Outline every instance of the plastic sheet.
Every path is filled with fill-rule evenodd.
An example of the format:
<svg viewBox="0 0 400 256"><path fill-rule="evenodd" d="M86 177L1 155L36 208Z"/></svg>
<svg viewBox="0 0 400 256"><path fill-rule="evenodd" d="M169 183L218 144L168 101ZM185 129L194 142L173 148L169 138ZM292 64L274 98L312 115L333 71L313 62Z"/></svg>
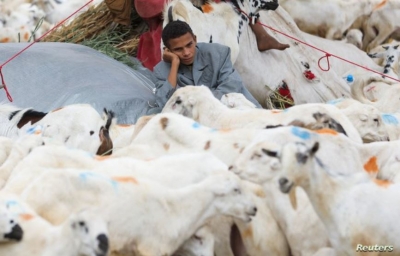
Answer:
<svg viewBox="0 0 400 256"><path fill-rule="evenodd" d="M135 123L140 116L146 115L155 103L154 85L151 71L139 66L137 71L97 51L85 46L74 44L45 42L47 43L36 43L3 67L4 80L13 99L12 104L18 107L31 107L36 110L46 112L67 105L79 103L89 103L101 114L104 107L113 110L118 118L118 123L125 124ZM27 43L2 43L0 47L0 66L27 45ZM9 102L3 88L0 92L0 102Z"/></svg>

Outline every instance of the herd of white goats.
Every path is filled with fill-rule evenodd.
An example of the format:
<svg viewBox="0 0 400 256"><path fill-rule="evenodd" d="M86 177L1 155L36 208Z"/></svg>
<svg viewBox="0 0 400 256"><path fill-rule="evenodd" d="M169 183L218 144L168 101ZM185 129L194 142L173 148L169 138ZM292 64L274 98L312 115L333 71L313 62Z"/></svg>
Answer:
<svg viewBox="0 0 400 256"><path fill-rule="evenodd" d="M0 105L0 209L0 255L27 256L87 256L130 255L161 256L165 255L228 256L233 255L230 240L231 227L236 224L249 256L400 255L400 227L396 224L400 215L400 205L397 201L400 196L400 140L400 87L396 84L389 85L380 75L373 76L355 72L351 89L353 98L337 99L326 103L300 104L285 110L257 109L240 94L227 94L219 102L205 86L187 86L176 91L159 115L141 117L135 125L118 125L111 110L107 110L101 115L89 105L71 105L45 113L10 105ZM62 1L43 1L49 9L32 10L32 5L22 5L16 1L1 0L2 8L16 8L1 18L0 31L8 31L7 26L21 27L20 20L43 10L51 18L50 12ZM388 74L398 71L398 45L392 43L384 54L384 62L395 65ZM49 19L49 24L59 22Z"/></svg>
<svg viewBox="0 0 400 256"><path fill-rule="evenodd" d="M65 1L55 0L0 0L0 43L21 42L31 42L38 38L79 9L85 5L89 1L79 0L69 0ZM68 22L81 13L87 10L89 6L94 6L102 2L102 0L93 0L92 2L67 21Z"/></svg>
<svg viewBox="0 0 400 256"><path fill-rule="evenodd" d="M90 256L119 255L185 255L220 256L233 255L230 245L230 231L233 224L238 227L248 255L354 255L358 247L372 255L392 251L392 255L400 255L400 229L397 223L400 212L400 191L398 171L400 167L400 115L381 112L378 106L364 104L352 99L339 99L333 102L297 105L285 110L256 109L240 94L228 94L218 101L206 86L187 86L174 93L160 114L142 117L133 125L118 125L110 109L101 115L89 105L79 104L71 105L45 113L5 104L0 106L0 255L81 255ZM355 79L358 84L363 79Z"/></svg>

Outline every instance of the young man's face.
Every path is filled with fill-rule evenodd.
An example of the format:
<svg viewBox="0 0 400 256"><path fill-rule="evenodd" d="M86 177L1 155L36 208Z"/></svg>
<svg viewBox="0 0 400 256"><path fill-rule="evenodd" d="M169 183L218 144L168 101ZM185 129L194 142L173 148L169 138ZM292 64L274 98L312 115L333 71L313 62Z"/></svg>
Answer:
<svg viewBox="0 0 400 256"><path fill-rule="evenodd" d="M188 32L180 37L172 39L169 40L169 49L172 53L176 54L179 58L181 63L185 65L189 65L193 64L196 50L196 36L195 36Z"/></svg>

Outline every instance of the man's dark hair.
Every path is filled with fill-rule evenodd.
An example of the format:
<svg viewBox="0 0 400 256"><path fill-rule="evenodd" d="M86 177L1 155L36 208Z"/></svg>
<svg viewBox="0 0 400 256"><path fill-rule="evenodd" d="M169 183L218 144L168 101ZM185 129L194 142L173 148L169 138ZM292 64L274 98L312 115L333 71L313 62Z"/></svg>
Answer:
<svg viewBox="0 0 400 256"><path fill-rule="evenodd" d="M185 22L178 20L174 21L172 21L167 24L163 29L162 34L162 40L164 45L168 48L169 48L169 41L170 39L174 39L182 36L188 33L192 34L194 36L193 32L190 26Z"/></svg>

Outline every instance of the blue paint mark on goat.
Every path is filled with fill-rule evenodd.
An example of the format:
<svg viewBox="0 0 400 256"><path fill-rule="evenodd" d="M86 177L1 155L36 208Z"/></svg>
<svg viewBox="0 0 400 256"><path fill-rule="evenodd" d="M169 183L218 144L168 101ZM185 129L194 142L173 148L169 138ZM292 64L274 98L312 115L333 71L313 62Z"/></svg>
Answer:
<svg viewBox="0 0 400 256"><path fill-rule="evenodd" d="M94 172L83 172L79 174L80 179L84 182L87 182L88 178L99 178L104 180L110 183L116 192L117 192L118 188L118 182L114 180L111 179L111 178L104 175L99 174Z"/></svg>
<svg viewBox="0 0 400 256"><path fill-rule="evenodd" d="M384 123L392 125L398 125L399 123L398 119L393 115L389 114L383 114L381 115L384 122Z"/></svg>
<svg viewBox="0 0 400 256"><path fill-rule="evenodd" d="M199 123L195 122L192 124L192 127L196 129L201 127L201 125Z"/></svg>
<svg viewBox="0 0 400 256"><path fill-rule="evenodd" d="M292 134L293 134L298 137L305 140L310 139L311 135L311 133L304 129L294 126L291 130Z"/></svg>
<svg viewBox="0 0 400 256"><path fill-rule="evenodd" d="M35 126L34 126L30 128L25 132L28 134L33 134L38 131L41 131L42 130L42 126L41 125L37 125Z"/></svg>
<svg viewBox="0 0 400 256"><path fill-rule="evenodd" d="M19 214L27 212L26 211L18 201L12 200L7 200L5 203L6 207L12 212L15 214Z"/></svg>
<svg viewBox="0 0 400 256"><path fill-rule="evenodd" d="M337 99L331 100L326 103L328 104L335 105L343 101L345 99L343 98L339 98Z"/></svg>

